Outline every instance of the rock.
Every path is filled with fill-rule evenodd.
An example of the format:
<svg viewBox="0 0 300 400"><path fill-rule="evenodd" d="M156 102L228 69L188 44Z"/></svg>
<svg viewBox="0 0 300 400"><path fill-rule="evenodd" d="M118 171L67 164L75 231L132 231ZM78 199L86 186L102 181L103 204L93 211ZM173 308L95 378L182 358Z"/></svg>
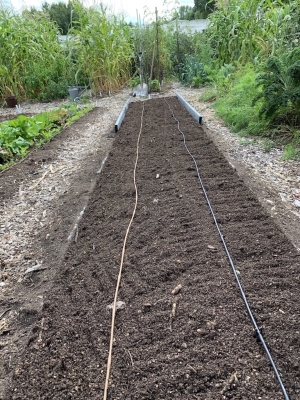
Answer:
<svg viewBox="0 0 300 400"><path fill-rule="evenodd" d="M46 267L43 267L42 264L37 264L29 268L25 271L25 274L27 274L31 272L34 272L39 270L46 269Z"/></svg>
<svg viewBox="0 0 300 400"><path fill-rule="evenodd" d="M125 308L125 302L121 301L117 301L116 304L116 310L123 309ZM113 309L114 303L111 303L111 304L107 306L107 309Z"/></svg>
<svg viewBox="0 0 300 400"><path fill-rule="evenodd" d="M178 294L181 290L182 289L182 285L180 284L178 285L173 289L171 293L174 295Z"/></svg>
<svg viewBox="0 0 300 400"><path fill-rule="evenodd" d="M296 200L295 199L294 204L296 207L300 207L300 201L298 200Z"/></svg>

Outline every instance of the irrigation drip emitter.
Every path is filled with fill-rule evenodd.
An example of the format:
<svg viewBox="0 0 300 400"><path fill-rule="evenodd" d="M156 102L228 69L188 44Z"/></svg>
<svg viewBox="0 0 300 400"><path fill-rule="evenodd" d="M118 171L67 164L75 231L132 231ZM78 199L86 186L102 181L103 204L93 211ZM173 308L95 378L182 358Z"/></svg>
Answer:
<svg viewBox="0 0 300 400"><path fill-rule="evenodd" d="M199 181L212 216L219 235L221 239L223 245L237 283L243 300L250 318L255 330L255 334L257 338L263 346L271 364L281 388L282 392L284 396L285 400L290 400L290 399L284 386L279 373L275 364L265 341L262 335L261 330L258 325L254 317L241 284L235 267L227 246L226 242L223 236L215 215L202 180L197 163L194 157L190 151L186 143L186 138L183 132L180 128L180 123L175 116L173 111L170 106L168 102L165 100L177 124L177 128L183 137L184 145L188 153L192 159L194 163Z"/></svg>

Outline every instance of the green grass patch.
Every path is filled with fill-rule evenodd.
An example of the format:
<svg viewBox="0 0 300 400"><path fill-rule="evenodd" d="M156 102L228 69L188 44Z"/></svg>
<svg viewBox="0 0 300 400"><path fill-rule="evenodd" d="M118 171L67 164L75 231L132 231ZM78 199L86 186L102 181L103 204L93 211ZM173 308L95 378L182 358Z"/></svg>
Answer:
<svg viewBox="0 0 300 400"><path fill-rule="evenodd" d="M242 139L238 141L239 145L251 145L256 143L256 139Z"/></svg>
<svg viewBox="0 0 300 400"><path fill-rule="evenodd" d="M217 94L217 90L215 88L211 87L207 87L204 92L200 95L199 99L200 101L209 102L214 102L216 100Z"/></svg>
<svg viewBox="0 0 300 400"><path fill-rule="evenodd" d="M284 146L284 153L282 157L282 160L299 160L300 158L300 142L298 141L296 142L291 142Z"/></svg>
<svg viewBox="0 0 300 400"><path fill-rule="evenodd" d="M272 148L276 147L277 143L273 140L266 138L265 138L260 142L260 146L265 152L269 152L273 149Z"/></svg>

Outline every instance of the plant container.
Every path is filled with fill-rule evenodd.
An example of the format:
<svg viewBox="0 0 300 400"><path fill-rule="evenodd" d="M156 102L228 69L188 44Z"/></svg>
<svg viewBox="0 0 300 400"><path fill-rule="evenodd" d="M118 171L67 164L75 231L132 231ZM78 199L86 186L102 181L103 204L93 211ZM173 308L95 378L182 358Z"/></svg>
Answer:
<svg viewBox="0 0 300 400"><path fill-rule="evenodd" d="M17 99L15 96L8 96L10 97L6 97L5 100L8 108L13 108L18 104Z"/></svg>
<svg viewBox="0 0 300 400"><path fill-rule="evenodd" d="M79 92L77 87L70 87L69 90L69 94L72 100L74 100L79 97Z"/></svg>

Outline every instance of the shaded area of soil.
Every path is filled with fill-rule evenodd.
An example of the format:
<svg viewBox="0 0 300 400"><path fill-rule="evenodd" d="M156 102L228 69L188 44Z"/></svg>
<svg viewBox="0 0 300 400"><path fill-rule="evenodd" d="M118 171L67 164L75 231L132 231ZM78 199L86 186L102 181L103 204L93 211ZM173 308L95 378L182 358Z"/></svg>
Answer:
<svg viewBox="0 0 300 400"><path fill-rule="evenodd" d="M137 211L127 244L124 268L119 298L125 305L117 314L109 399L242 399L247 400L283 398L264 351L253 335L253 330L201 189L193 162L183 146L183 139L164 99L146 101L137 172L138 200ZM134 206L133 169L143 103L133 103L130 107L109 157L97 182L74 243L70 246L34 327L21 361L16 368L7 399L100 399L103 393L109 341L111 312L106 307L112 303L124 237ZM291 398L298 399L300 391L299 336L299 313L297 295L299 288L299 254L277 227L211 141L175 98L167 99L186 136L187 144L197 161L206 188L248 298ZM179 283L182 290L173 296L172 291Z"/></svg>

